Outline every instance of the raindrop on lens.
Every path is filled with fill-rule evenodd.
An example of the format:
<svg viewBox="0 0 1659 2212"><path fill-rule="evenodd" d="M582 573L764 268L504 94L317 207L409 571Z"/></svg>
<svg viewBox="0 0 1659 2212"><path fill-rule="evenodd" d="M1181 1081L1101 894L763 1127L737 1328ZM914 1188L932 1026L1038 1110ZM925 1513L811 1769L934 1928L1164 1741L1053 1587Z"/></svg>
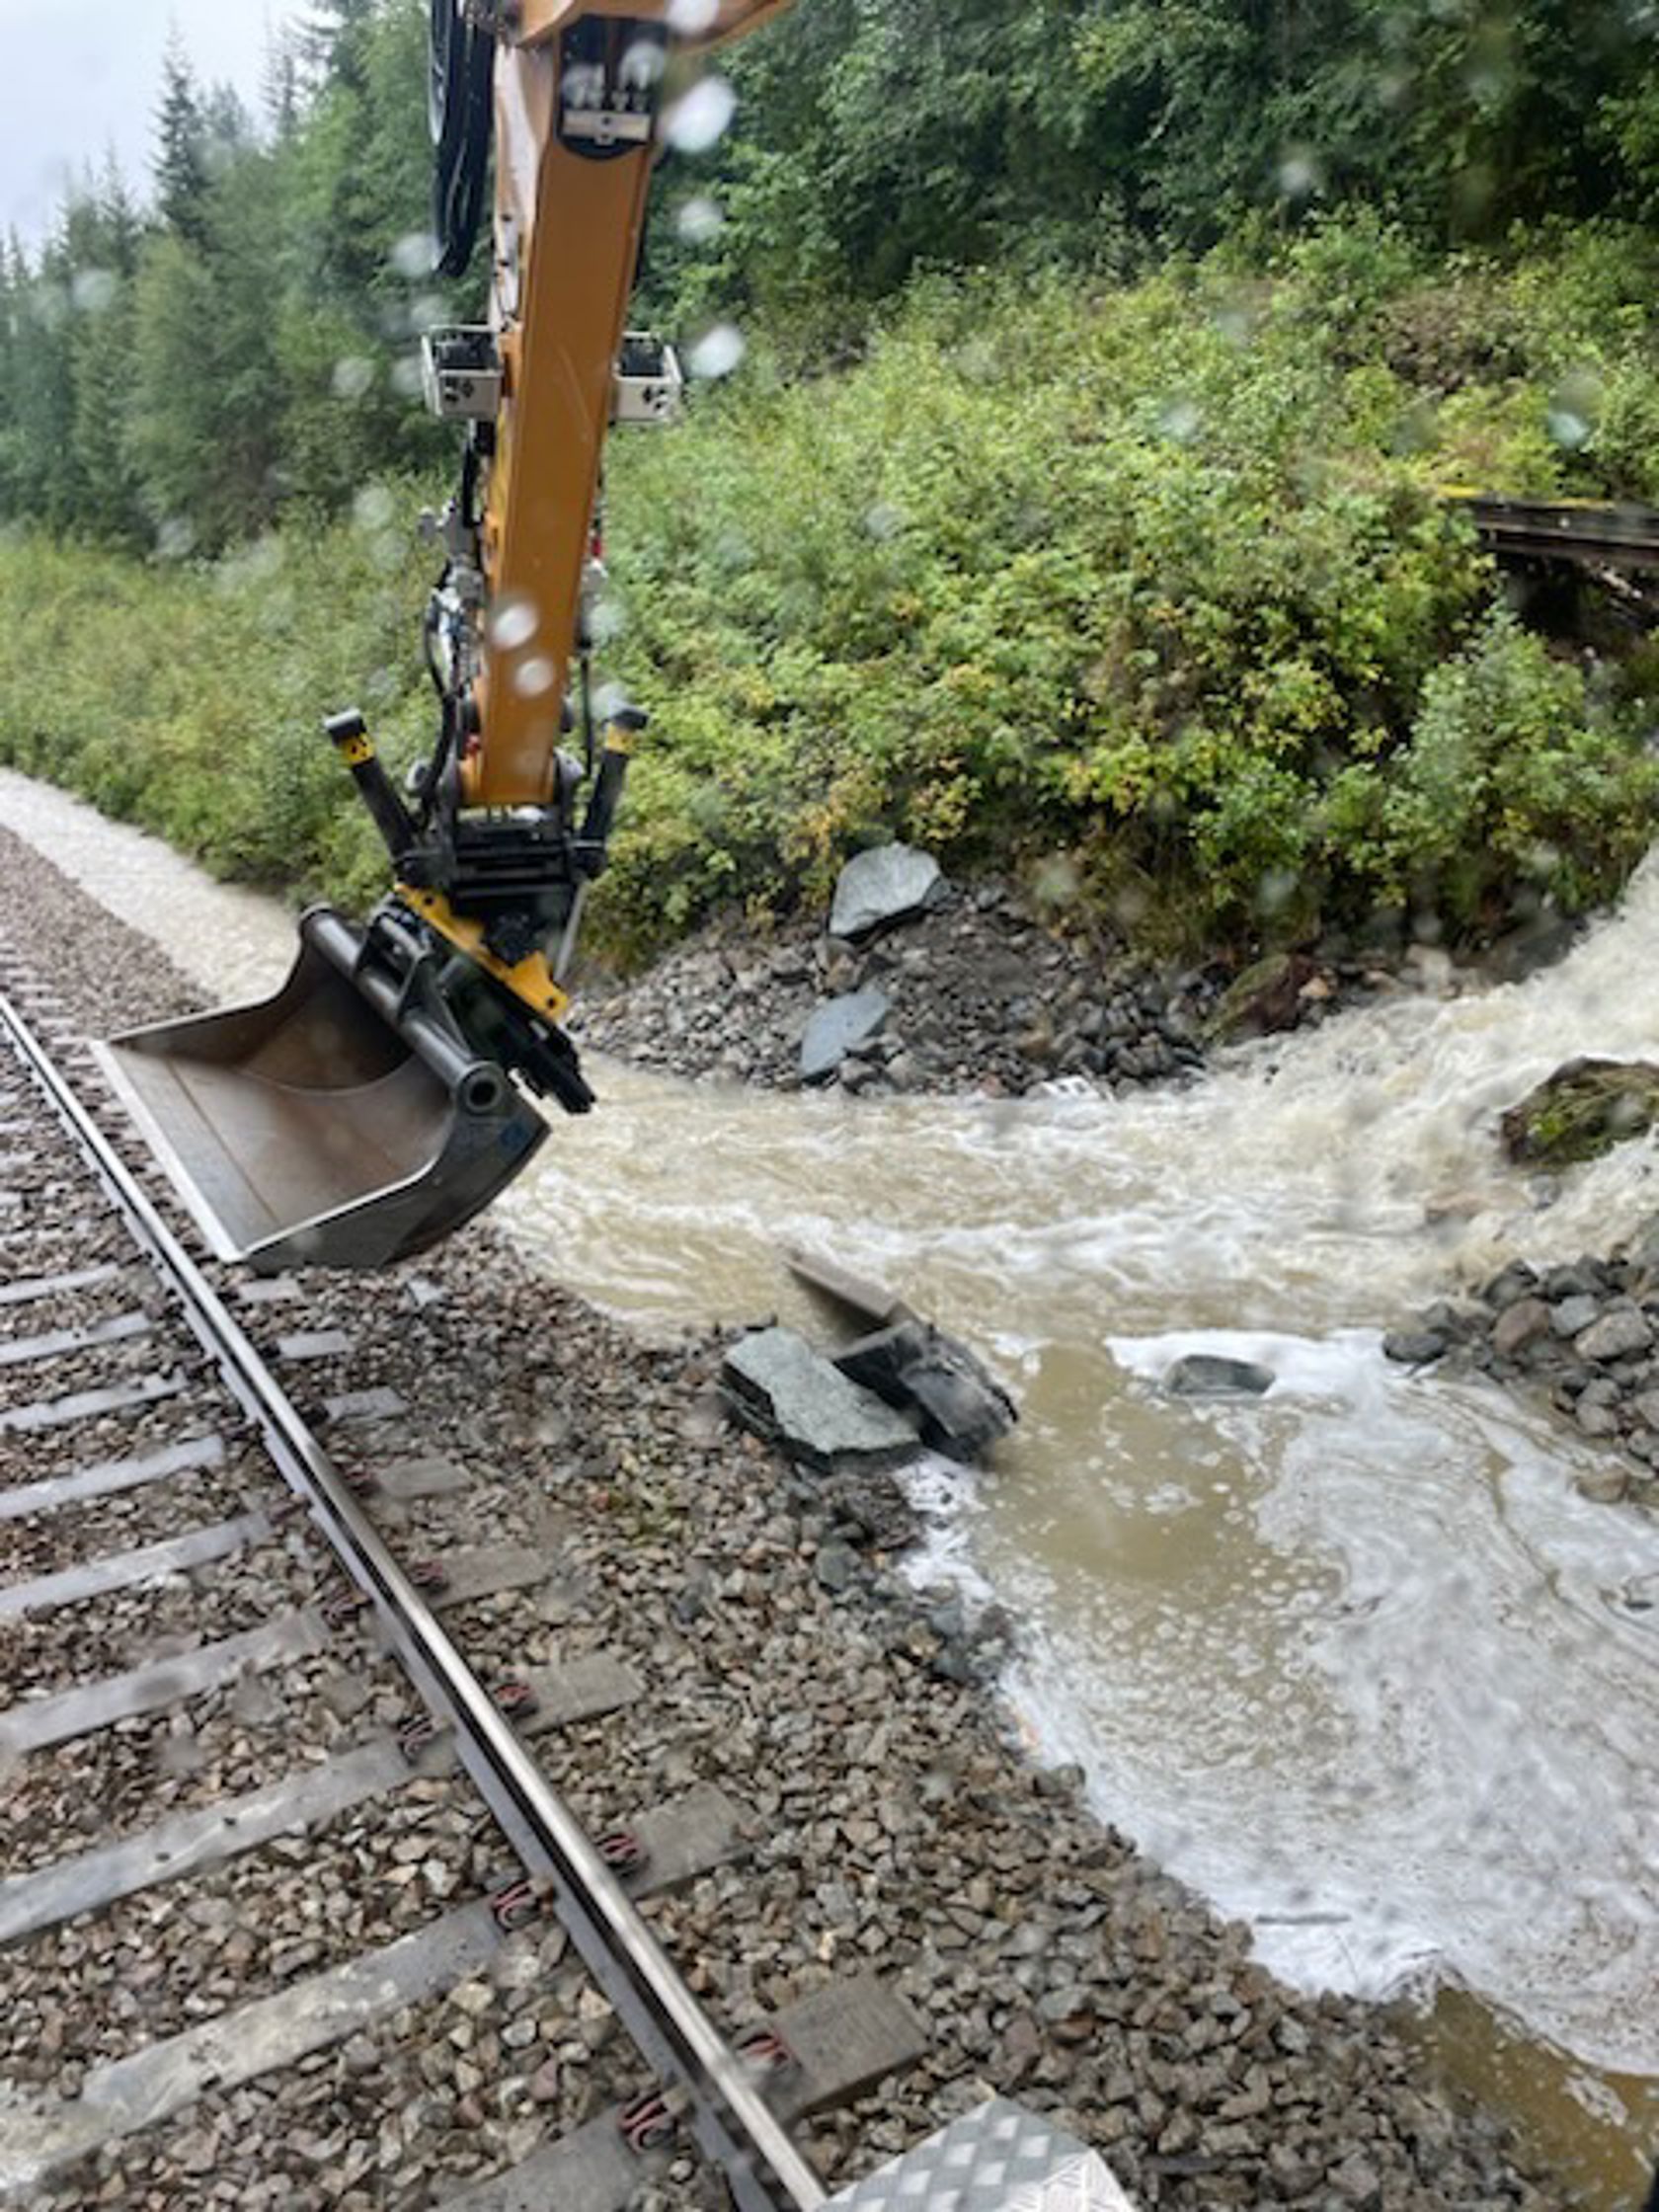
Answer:
<svg viewBox="0 0 1659 2212"><path fill-rule="evenodd" d="M514 651L529 643L538 626L538 615L534 602L523 596L511 596L504 599L492 610L489 621L489 632L492 644L503 651Z"/></svg>
<svg viewBox="0 0 1659 2212"><path fill-rule="evenodd" d="M661 79L665 66L665 53L661 44L652 40L638 40L623 54L620 75L624 88L649 91Z"/></svg>
<svg viewBox="0 0 1659 2212"><path fill-rule="evenodd" d="M539 697L551 690L556 679L556 669L552 659L537 654L526 659L517 666L513 674L514 689L521 696L528 698Z"/></svg>
<svg viewBox="0 0 1659 2212"><path fill-rule="evenodd" d="M1549 398L1546 414L1547 427L1554 440L1566 449L1576 451L1587 445L1592 437L1601 412L1603 389L1600 379L1591 371L1582 369L1568 373Z"/></svg>
<svg viewBox="0 0 1659 2212"><path fill-rule="evenodd" d="M1290 199L1305 198L1317 191L1321 182L1317 165L1309 154L1304 151L1294 151L1285 156L1279 167L1278 180L1281 195Z"/></svg>
<svg viewBox="0 0 1659 2212"><path fill-rule="evenodd" d="M115 276L105 270L86 270L77 274L71 281L71 300L75 309L82 312L97 312L109 307L115 300L118 284Z"/></svg>
<svg viewBox="0 0 1659 2212"><path fill-rule="evenodd" d="M691 245L705 244L717 236L724 226L724 217L717 203L708 196L696 196L681 203L676 215L676 227L681 238Z"/></svg>
<svg viewBox="0 0 1659 2212"><path fill-rule="evenodd" d="M712 76L703 78L668 110L664 118L663 134L668 143L681 153L694 154L708 151L718 142L731 121L736 106L736 94L726 79Z"/></svg>
<svg viewBox="0 0 1659 2212"><path fill-rule="evenodd" d="M690 350L687 361L693 375L707 379L718 379L732 372L744 357L747 343L734 325L720 324L708 331Z"/></svg>
<svg viewBox="0 0 1659 2212"><path fill-rule="evenodd" d="M1201 412L1196 403L1187 399L1177 399L1164 406L1158 418L1158 428L1161 435L1174 442L1184 443L1190 441L1200 428Z"/></svg>
<svg viewBox="0 0 1659 2212"><path fill-rule="evenodd" d="M359 401L366 395L374 380L374 364L370 359L360 356L344 357L335 363L332 379L332 388L336 397L349 402Z"/></svg>
<svg viewBox="0 0 1659 2212"><path fill-rule="evenodd" d="M670 28L681 37L697 37L711 29L718 12L718 0L671 0L668 16Z"/></svg>
<svg viewBox="0 0 1659 2212"><path fill-rule="evenodd" d="M384 485L368 485L358 491L353 502L353 514L356 525L364 531L377 532L385 530L392 521L395 514L395 503L392 493Z"/></svg>
<svg viewBox="0 0 1659 2212"><path fill-rule="evenodd" d="M429 231L412 231L399 238L393 246L391 257L393 267L399 275L412 281L430 277L436 259L436 240Z"/></svg>

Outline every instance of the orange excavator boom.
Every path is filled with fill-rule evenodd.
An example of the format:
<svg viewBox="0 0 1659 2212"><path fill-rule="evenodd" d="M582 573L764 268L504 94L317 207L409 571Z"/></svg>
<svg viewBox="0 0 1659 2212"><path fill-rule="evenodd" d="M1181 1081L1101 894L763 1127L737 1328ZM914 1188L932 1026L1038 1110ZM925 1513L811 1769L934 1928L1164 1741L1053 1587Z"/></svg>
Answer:
<svg viewBox="0 0 1659 2212"><path fill-rule="evenodd" d="M788 0L432 0L431 94L437 269L460 275L481 222L492 136L495 153L488 322L430 333L423 355L428 401L464 430L460 487L434 527L445 561L428 612L425 646L439 704L432 752L397 789L359 713L334 714L325 726L387 846L393 887L360 927L325 907L303 917L301 956L282 989L263 1003L129 1032L105 1047L106 1066L220 1254L269 1271L298 1263L378 1267L457 1227L520 1171L548 1135L534 1095L581 1114L593 1102L561 1022L575 935L589 887L602 868L630 752L645 718L623 703L594 718L590 667L593 607L603 581L598 535L603 448L614 422L672 420L682 381L673 349L627 326L664 103L679 96L694 56L779 14Z"/></svg>

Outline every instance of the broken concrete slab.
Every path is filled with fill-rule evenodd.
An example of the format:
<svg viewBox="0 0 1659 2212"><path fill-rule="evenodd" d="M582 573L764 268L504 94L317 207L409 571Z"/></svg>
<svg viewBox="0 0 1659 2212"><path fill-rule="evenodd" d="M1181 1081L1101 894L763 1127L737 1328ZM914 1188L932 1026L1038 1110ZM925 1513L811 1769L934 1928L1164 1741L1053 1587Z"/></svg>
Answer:
<svg viewBox="0 0 1659 2212"><path fill-rule="evenodd" d="M774 1326L743 1337L728 1352L721 1373L722 1387L735 1418L806 1464L826 1473L886 1469L901 1463L918 1452L918 1437L912 1425L871 1392L851 1382L794 1331Z"/></svg>
<svg viewBox="0 0 1659 2212"><path fill-rule="evenodd" d="M800 1247L791 1246L784 1249L785 1263L796 1279L855 1315L867 1328L876 1330L912 1317L912 1309L886 1285Z"/></svg>
<svg viewBox="0 0 1659 2212"><path fill-rule="evenodd" d="M807 1022L800 1045L799 1071L803 1082L813 1083L830 1080L848 1055L880 1034L892 1007L888 996L877 988L866 988L833 997L820 1005Z"/></svg>
<svg viewBox="0 0 1659 2212"><path fill-rule="evenodd" d="M858 853L842 868L833 897L830 924L830 935L851 941L902 921L922 910L937 898L945 880L933 857L899 842Z"/></svg>
<svg viewBox="0 0 1659 2212"><path fill-rule="evenodd" d="M972 1460L1011 1429L1018 1415L1012 1399L970 1349L931 1325L912 1317L870 1335L834 1357L837 1370L893 1406L916 1414L924 1441L954 1460Z"/></svg>
<svg viewBox="0 0 1659 2212"><path fill-rule="evenodd" d="M1276 1380L1273 1371L1252 1362L1218 1355L1194 1353L1179 1358L1163 1377L1164 1387L1172 1394L1180 1396L1238 1395L1259 1395L1266 1392Z"/></svg>

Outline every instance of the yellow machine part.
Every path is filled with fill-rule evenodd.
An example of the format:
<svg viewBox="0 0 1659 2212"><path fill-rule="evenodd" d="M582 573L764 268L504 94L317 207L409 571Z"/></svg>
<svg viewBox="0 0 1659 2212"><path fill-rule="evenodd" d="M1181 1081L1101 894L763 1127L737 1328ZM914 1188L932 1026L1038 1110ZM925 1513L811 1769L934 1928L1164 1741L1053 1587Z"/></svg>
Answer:
<svg viewBox="0 0 1659 2212"><path fill-rule="evenodd" d="M534 1013L549 1021L561 1020L571 1001L554 980L544 954L538 951L514 965L502 960L486 946L483 924L472 917L456 914L442 895L401 884L396 886L396 897L448 942L519 999Z"/></svg>

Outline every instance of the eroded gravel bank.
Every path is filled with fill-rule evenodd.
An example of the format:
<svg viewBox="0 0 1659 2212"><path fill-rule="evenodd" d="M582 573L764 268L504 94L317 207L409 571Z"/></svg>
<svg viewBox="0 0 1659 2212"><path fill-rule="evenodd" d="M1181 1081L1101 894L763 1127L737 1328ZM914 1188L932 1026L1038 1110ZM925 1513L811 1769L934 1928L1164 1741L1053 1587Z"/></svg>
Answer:
<svg viewBox="0 0 1659 2212"><path fill-rule="evenodd" d="M1059 1076L1078 1076L1116 1089L1181 1077L1203 1066L1202 1021L1221 993L1217 976L1132 959L1115 944L1055 933L1006 888L988 884L975 888L944 886L930 908L873 938L851 943L807 918L781 923L764 938L735 920L710 926L625 986L596 989L581 1001L578 1034L606 1053L671 1072L788 1088L799 1086L801 1036L814 1010L830 997L879 990L892 1004L879 1032L849 1052L831 1080L852 1093L906 1091L1017 1095Z"/></svg>
<svg viewBox="0 0 1659 2212"><path fill-rule="evenodd" d="M422 1262L375 1281L307 1279L304 1325L342 1327L355 1349L308 1392L393 1383L410 1405L397 1436L341 1430L346 1463L413 1450L450 1454L474 1485L419 1531L478 1540L558 1533L562 1583L545 1602L516 1597L470 1609L459 1625L468 1644L507 1671L604 1646L636 1663L653 1695L619 1718L540 1741L555 1777L586 1813L609 1818L698 1780L718 1781L751 1813L749 1860L652 1908L652 1919L724 2020L736 2027L856 1966L893 1976L929 2028L931 2057L886 2094L815 2128L811 2145L835 2176L866 2169L991 2086L1054 2111L1104 2151L1146 2207L1559 2208L1570 2192L1524 2178L1492 2120L1457 2110L1375 2008L1291 1994L1250 1960L1248 1941L1085 1812L1074 1776L1031 1770L993 1694L960 1679L959 1650L858 1527L761 1446L725 1426L710 1394L717 1345L649 1346L529 1273L488 1228L473 1227ZM538 1960L393 2018L288 2081L202 2099L188 2147L161 2163L140 2137L53 2203L419 2207L634 2085L612 2021L578 1994L552 1935ZM113 921L28 848L0 832L7 923L23 941L51 949L52 972L88 1028L182 1008L193 996L152 948ZM856 1571L832 1591L818 1572L826 1546L856 1554ZM711 2203L689 2180L658 2202ZM129 1916L122 1941L142 1948L143 1925ZM261 1336L296 1323L271 1310Z"/></svg>

